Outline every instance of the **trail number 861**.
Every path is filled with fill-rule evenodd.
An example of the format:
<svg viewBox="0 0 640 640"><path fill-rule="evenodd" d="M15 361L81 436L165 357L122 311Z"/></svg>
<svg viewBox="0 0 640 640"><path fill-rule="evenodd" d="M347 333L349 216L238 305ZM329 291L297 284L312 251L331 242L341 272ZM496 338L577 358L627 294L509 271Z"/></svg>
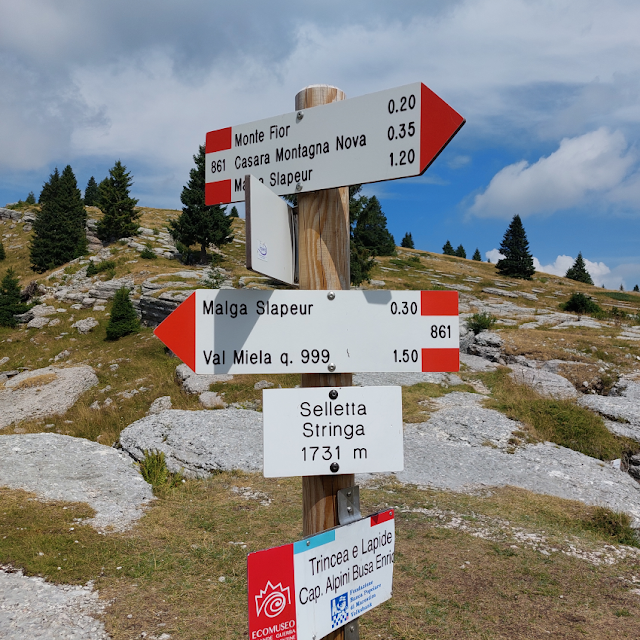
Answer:
<svg viewBox="0 0 640 640"><path fill-rule="evenodd" d="M431 337L435 339L436 338L451 338L451 329L450 325L431 325Z"/></svg>

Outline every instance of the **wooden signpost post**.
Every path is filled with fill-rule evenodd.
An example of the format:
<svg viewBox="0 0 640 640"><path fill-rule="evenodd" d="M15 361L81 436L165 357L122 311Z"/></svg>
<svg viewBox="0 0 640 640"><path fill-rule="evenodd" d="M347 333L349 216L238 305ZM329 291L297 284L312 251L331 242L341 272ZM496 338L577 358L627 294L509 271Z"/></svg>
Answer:
<svg viewBox="0 0 640 640"><path fill-rule="evenodd" d="M349 187L342 187L298 194L299 236L299 283L301 289L328 290L350 289L350 239L349 216ZM352 487L355 482L353 474L306 476L302 478L303 535L308 536L338 526L337 503L337 492L341 489ZM301 90L295 97L295 110L301 110L345 99L345 95L340 89L324 85L314 85ZM352 385L352 373L318 373L314 374L302 374L301 387L346 387ZM327 638L333 640L342 640L344 636L344 626L332 632Z"/></svg>
<svg viewBox="0 0 640 640"><path fill-rule="evenodd" d="M464 119L423 84L416 83L347 101L340 88L313 84L295 95L295 113L207 133L205 204L223 204L244 200L247 173L279 195L298 193L298 279L300 290L328 291L327 297L338 310L342 296L357 296L338 292L350 289L350 228L348 184L395 179L422 174L464 124ZM244 320L237 314L239 304L221 294L242 292L195 292L155 330L156 335L194 370L209 373L208 366L243 371L249 365L261 373L275 372L271 359L263 361L263 345L279 346L278 339L287 339L302 356L297 363L281 354L281 365L302 371L301 389L332 387L328 399L356 397L359 392L342 389L352 385L351 361L363 371L375 366L384 371L458 371L457 292L389 292L384 302L370 294L369 306L383 308L384 317L369 310L369 320L376 318L378 334L373 338L363 330L360 343L325 319L324 333L342 338L332 342L331 352L340 354L334 364L325 348L315 360L297 338L309 335L309 327L288 311L299 308L305 293L284 291L274 313L281 319L275 327L244 311ZM249 557L250 627L251 639L320 640L315 634L333 629L326 638L340 640L358 637L357 616L391 596L394 534L393 510L360 519L353 473L339 474L339 465L328 465L334 474L302 476L303 541L253 554ZM362 555L375 554L375 563L352 566L323 589L316 580L325 562L349 562L357 557L359 540ZM402 468L401 419L379 410L372 420L384 418L399 449L387 462L396 469ZM371 422L369 438L378 448L370 463L377 470L384 448L385 427ZM389 333L389 318L404 322L405 339L416 343L396 345L395 332ZM379 569L378 599L357 581ZM289 258L280 273L269 264L269 274L289 283L295 279ZM302 460L289 467L322 474L327 465L308 465L303 441ZM289 234L288 212L271 202L266 208L276 207L279 227ZM266 303L244 291L245 307L253 303L262 318ZM356 297L344 309L342 323L355 322ZM354 542L351 560L341 546L331 547L338 538ZM324 406L318 391L308 391L304 401ZM328 310L316 299L316 319ZM372 360L378 346L388 360ZM375 406L373 397L361 392L362 402ZM359 471L365 468L352 462L342 467ZM284 294L297 295L295 303L284 301ZM271 453L269 476L277 474ZM266 411L279 403L273 397L265 406ZM306 583L294 586L294 574ZM374 554L380 544L389 552ZM267 246L258 259L268 258ZM348 590L336 595L337 585ZM299 637L299 631L314 638ZM360 426L364 437L365 419Z"/></svg>

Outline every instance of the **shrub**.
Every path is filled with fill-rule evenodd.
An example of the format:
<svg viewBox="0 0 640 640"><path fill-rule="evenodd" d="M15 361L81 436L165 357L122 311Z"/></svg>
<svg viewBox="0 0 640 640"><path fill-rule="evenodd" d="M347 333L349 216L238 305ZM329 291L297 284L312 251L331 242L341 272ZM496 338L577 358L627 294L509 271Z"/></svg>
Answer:
<svg viewBox="0 0 640 640"><path fill-rule="evenodd" d="M93 276L105 272L113 272L112 278L115 275L116 261L106 260L98 263L91 261L87 267L86 273L87 277Z"/></svg>
<svg viewBox="0 0 640 640"><path fill-rule="evenodd" d="M155 259L157 258L157 254L153 251L151 243L147 242L144 249L143 250L140 254L140 257L144 259Z"/></svg>
<svg viewBox="0 0 640 640"><path fill-rule="evenodd" d="M585 528L595 532L608 538L613 542L637 547L640 546L640 541L631 525L631 519L629 515L621 512L617 512L605 507L600 506L595 508L593 512L584 522Z"/></svg>
<svg viewBox="0 0 640 640"><path fill-rule="evenodd" d="M112 306L108 323L106 329L107 340L115 340L132 333L139 331L140 324L136 314L135 309L129 297L129 292L127 288L123 287L116 292Z"/></svg>
<svg viewBox="0 0 640 640"><path fill-rule="evenodd" d="M6 258L6 254L4 246L1 240L0 242L0 260L4 260Z"/></svg>
<svg viewBox="0 0 640 640"><path fill-rule="evenodd" d="M602 313L602 309L594 300L582 293L578 292L572 294L568 301L564 303L561 303L560 307L562 310L579 314L597 314Z"/></svg>
<svg viewBox="0 0 640 640"><path fill-rule="evenodd" d="M145 481L152 485L154 489L167 486L171 488L182 482L183 478L181 473L172 473L168 470L164 453L160 451L152 451L144 450L144 458L139 464L140 472Z"/></svg>
<svg viewBox="0 0 640 640"><path fill-rule="evenodd" d="M468 328L473 331L476 335L482 331L488 330L496 323L497 319L496 317L486 312L474 313L467 321Z"/></svg>
<svg viewBox="0 0 640 640"><path fill-rule="evenodd" d="M8 327L12 328L16 326L17 322L14 315L26 312L29 307L21 301L21 292L19 284L19 280L12 268L8 268L0 284L0 326Z"/></svg>

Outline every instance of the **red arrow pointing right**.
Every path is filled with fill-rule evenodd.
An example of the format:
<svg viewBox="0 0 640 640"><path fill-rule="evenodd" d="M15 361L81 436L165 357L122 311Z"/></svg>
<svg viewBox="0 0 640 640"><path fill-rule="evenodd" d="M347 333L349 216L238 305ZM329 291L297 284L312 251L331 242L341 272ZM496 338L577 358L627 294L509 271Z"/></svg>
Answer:
<svg viewBox="0 0 640 640"><path fill-rule="evenodd" d="M425 85L421 83L421 119L420 164L421 174L429 167L465 123L465 119Z"/></svg>

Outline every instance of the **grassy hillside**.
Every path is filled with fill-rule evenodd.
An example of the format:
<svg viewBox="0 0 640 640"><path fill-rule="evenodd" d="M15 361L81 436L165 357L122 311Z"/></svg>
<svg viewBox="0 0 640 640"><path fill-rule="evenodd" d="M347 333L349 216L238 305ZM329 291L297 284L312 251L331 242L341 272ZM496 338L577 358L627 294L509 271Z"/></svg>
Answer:
<svg viewBox="0 0 640 640"><path fill-rule="evenodd" d="M388 481L362 491L363 513L392 506L398 510L394 598L361 619L362 638L603 638L638 637L640 605L633 589L640 571L640 556L620 542L633 542L626 519L607 510L509 488L470 495L407 487ZM86 505L34 502L27 493L0 489L0 564L8 563L57 582L82 583L91 580L110 603L104 619L115 639L167 634L177 638L240 638L246 635L246 553L301 537L300 479L267 480L258 475L223 473L206 480L194 480L156 487L158 500L132 532L102 536L89 527L68 526L91 511ZM509 281L497 276L494 265L399 247L397 257L378 258L368 288L405 289L455 288L461 292L461 311L467 316L481 310L478 305L512 302L531 311L513 318L499 317L497 324L509 355L582 364L564 372L579 390L585 381L611 386L618 375L640 368L640 343L623 335L635 318L613 316L597 328L582 326L559 330L541 327L523 328L579 291L592 295L605 310L616 306L636 318L640 312L640 294L610 291L539 273L530 281ZM93 367L100 381L64 415L26 422L3 429L0 435L54 431L111 445L125 426L144 416L154 398L170 395L175 409L201 409L197 396L186 395L175 380L176 358L170 356L148 328L114 342L104 340L109 306L103 311L80 309L45 296L42 301L59 308L60 325L38 329L0 329L0 358L9 357L2 370L85 363ZM559 415L578 408L572 401L554 410L550 402L508 380L503 372L485 374L462 371L463 390L485 389L492 392L491 405L525 423L521 442L555 438ZM94 277L94 281L128 276L138 285L156 275L169 287L195 281L179 273L191 268L164 257L148 261L122 241L107 249L116 268ZM13 266L25 287L32 279L47 286L69 282L85 263L83 259L44 274L33 274L28 263L29 230L5 221L0 227L7 256L0 270ZM235 287L268 288L268 282L244 268L244 220L234 220L235 241L223 248L223 265ZM254 383L265 379L289 388L299 383L299 376L240 376L214 387L229 402L261 402ZM411 423L428 419L431 399L454 390L441 385L423 384L404 390L404 418ZM152 232L138 241L162 247L161 232L178 211L141 208L141 225ZM634 444L606 434L592 446L609 460ZM89 334L79 334L70 324L91 315L100 323ZM530 297L509 298L481 291L485 288L522 291ZM114 404L99 410L89 408L109 396ZM590 433L599 433L601 419L594 417Z"/></svg>

